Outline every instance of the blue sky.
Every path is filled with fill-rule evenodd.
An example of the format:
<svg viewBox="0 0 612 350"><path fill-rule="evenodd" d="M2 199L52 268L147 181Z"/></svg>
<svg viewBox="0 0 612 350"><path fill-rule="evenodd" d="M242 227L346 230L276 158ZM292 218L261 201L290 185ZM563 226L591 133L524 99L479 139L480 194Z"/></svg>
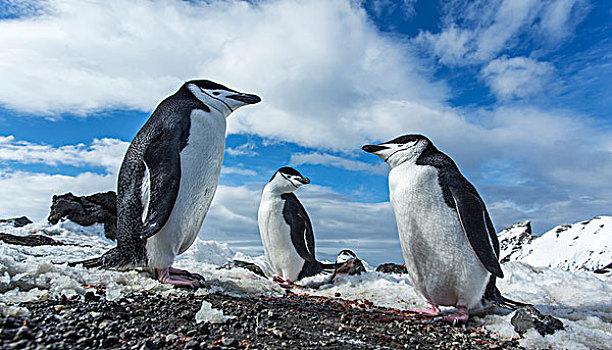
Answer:
<svg viewBox="0 0 612 350"><path fill-rule="evenodd" d="M612 14L609 2L581 0L428 1L418 0L390 1L321 0L309 1L137 1L117 0L98 2L20 0L0 2L0 160L0 217L25 215L38 220L47 216L52 194L68 192L85 194L114 189L118 170L125 148L160 100L174 92L186 79L207 78L262 97L262 103L239 110L228 119L227 149L219 189L201 233L203 238L229 242L236 249L250 253L261 252L256 222L259 191L277 168L292 164L313 182L297 191L313 220L319 256L328 258L347 246L372 263L401 259L394 218L388 203L387 168L380 160L359 150L362 144L387 140L406 133L424 133L441 149L450 155L483 196L498 230L517 221L531 220L536 233L598 215L610 215L612 163L612 87Z"/></svg>

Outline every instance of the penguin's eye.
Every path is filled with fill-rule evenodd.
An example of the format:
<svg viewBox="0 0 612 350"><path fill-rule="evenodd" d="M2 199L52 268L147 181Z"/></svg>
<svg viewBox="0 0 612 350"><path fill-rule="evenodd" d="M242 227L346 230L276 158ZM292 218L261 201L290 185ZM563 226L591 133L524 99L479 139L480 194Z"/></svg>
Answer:
<svg viewBox="0 0 612 350"><path fill-rule="evenodd" d="M216 91L214 91L213 94L214 95L216 96L220 94L220 92Z"/></svg>

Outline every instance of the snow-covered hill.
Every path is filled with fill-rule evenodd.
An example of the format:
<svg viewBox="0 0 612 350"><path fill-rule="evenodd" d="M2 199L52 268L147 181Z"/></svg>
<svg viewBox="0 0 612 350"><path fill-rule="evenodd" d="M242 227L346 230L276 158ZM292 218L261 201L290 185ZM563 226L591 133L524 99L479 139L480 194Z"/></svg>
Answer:
<svg viewBox="0 0 612 350"><path fill-rule="evenodd" d="M520 261L535 266L557 267L569 270L587 270L591 271L602 268L612 262L612 216L597 216L593 219L569 225L560 225L538 237L531 234L531 229L529 221L516 224L501 231L498 235L501 250L500 257L501 262Z"/></svg>

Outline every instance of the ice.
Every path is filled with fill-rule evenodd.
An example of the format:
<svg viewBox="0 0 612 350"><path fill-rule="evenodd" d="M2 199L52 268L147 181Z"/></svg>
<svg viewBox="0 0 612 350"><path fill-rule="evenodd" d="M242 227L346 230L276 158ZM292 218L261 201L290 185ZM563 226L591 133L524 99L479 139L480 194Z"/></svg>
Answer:
<svg viewBox="0 0 612 350"><path fill-rule="evenodd" d="M85 268L81 266L70 267L64 262L80 260L100 255L115 244L105 238L102 225L83 227L70 222L61 222L56 225L40 222L20 228L4 225L0 225L0 231L18 235L45 234L72 245L28 247L0 243L0 312L5 315L22 315L28 311L18 304L57 296L85 295L90 285L105 285L107 300L115 300L133 291L155 291L163 294L186 293L182 290L158 283L149 271L142 269L123 271ZM511 261L502 265L505 277L497 282L503 294L512 299L530 303L543 313L559 318L565 324L565 329L544 337L534 331L527 332L519 341L525 348L556 349L600 349L609 347L612 337L612 274L597 274L583 270L569 270L565 267L535 266L519 261ZM218 291L237 294L259 294L281 296L286 292L272 281L241 268L219 269L222 265L233 260L240 260L257 264L270 277L272 273L263 256L250 256L230 250L227 244L197 239L189 250L176 259L175 266L202 274L206 280L205 285L210 292ZM339 292L342 298L357 300L368 299L376 305L403 309L425 306L425 302L413 289L407 275L378 273L365 262L367 272L361 275L341 276L332 284L321 284L329 280L330 275L315 276L298 282L294 292L334 297ZM513 313L503 315L472 316L470 324L482 327L506 339L519 337L510 323ZM578 239L595 236L600 245L605 240L603 230L594 233L601 224L608 225L606 217L583 224L571 225L584 234ZM203 304L196 317L198 322L221 322L227 317L210 305ZM318 289L308 288L321 285ZM442 311L452 311L451 307ZM575 232L569 229L562 232ZM582 259L579 253L575 258Z"/></svg>
<svg viewBox="0 0 612 350"><path fill-rule="evenodd" d="M196 323L208 322L211 323L223 323L227 320L236 317L234 316L227 316L223 314L222 310L219 310L212 308L212 304L204 300L200 309L195 316Z"/></svg>

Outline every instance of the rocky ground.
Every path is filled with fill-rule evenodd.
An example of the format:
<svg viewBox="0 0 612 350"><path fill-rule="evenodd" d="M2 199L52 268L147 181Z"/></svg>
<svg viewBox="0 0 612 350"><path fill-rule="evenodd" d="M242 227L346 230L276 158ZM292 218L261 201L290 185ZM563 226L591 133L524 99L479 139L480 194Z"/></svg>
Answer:
<svg viewBox="0 0 612 350"><path fill-rule="evenodd" d="M85 297L62 298L23 304L31 313L26 317L3 317L0 323L0 349L90 349L94 348L115 349L218 349L235 348L258 349L407 349L517 349L517 341L503 341L477 328L444 324L422 316L391 309L375 307L365 300L355 302L337 298L322 298L289 293L284 297L276 298L260 296L234 296L219 294L202 294L189 291L164 296L156 293L134 293L115 301L106 301L103 286L93 286ZM235 317L222 324L196 323L195 317L204 300L210 302L213 308Z"/></svg>

